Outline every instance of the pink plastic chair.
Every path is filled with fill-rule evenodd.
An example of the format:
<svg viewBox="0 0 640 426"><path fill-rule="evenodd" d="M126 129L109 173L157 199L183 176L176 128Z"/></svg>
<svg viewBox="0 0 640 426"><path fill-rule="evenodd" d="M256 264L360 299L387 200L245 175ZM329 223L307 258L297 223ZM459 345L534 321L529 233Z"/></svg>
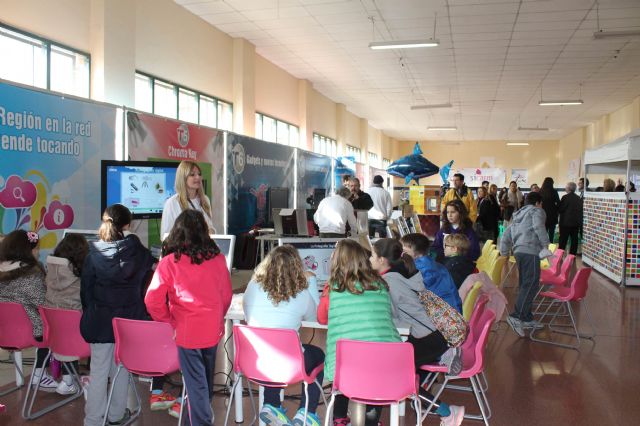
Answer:
<svg viewBox="0 0 640 426"><path fill-rule="evenodd" d="M545 280L554 276L558 275L560 271L560 267L564 254L564 250L560 249L556 249L553 253L553 256L550 261L550 267L546 269L541 269L540 280L541 282Z"/></svg>
<svg viewBox="0 0 640 426"><path fill-rule="evenodd" d="M575 256L570 254L567 256L562 264L559 274L542 279L542 274L540 281L541 286L534 300L535 309L533 314L537 314L544 303L544 298L541 298L540 294L549 286L557 287L560 286L567 286L569 283L570 276L573 265L575 262Z"/></svg>
<svg viewBox="0 0 640 426"><path fill-rule="evenodd" d="M49 351L44 363L46 365L51 356L58 357L68 357L76 359L90 357L90 348L80 334L80 325L81 312L75 310L55 309L42 306L38 308L43 324L43 336ZM34 413L33 406L37 396L42 375L38 379L38 386L29 386L23 403L22 414L23 418L32 420L50 412L82 396L83 390L80 377L74 367L69 362L63 362L63 366L72 379L77 388L77 392L62 400L45 407ZM32 371L32 379L35 372L35 367ZM68 361L68 358L62 360Z"/></svg>
<svg viewBox="0 0 640 426"><path fill-rule="evenodd" d="M43 343L35 340L33 336L33 326L23 306L19 303L5 302L0 302L0 348L7 350L15 366L17 372L22 378L24 383L24 375L21 367L16 361L14 355L14 351L20 351L32 347L43 347ZM0 393L1 397L17 390L22 386L14 386Z"/></svg>
<svg viewBox="0 0 640 426"><path fill-rule="evenodd" d="M334 378L331 397L325 417L325 426L329 426L336 394L342 394L353 401L365 404L376 405L391 405L396 414L391 420L391 424L398 424L397 409L397 404L408 398L412 399L416 413L421 413L421 405L418 396L418 389L417 376L415 372L413 346L409 343L368 342L344 339L338 339L336 346L336 361ZM420 426L420 416L417 414L416 424Z"/></svg>
<svg viewBox="0 0 640 426"><path fill-rule="evenodd" d="M236 388L241 382L243 377L247 379L254 412L253 424L257 417L253 396L250 386L251 382L261 385L283 388L303 381L306 399L308 405L308 385L315 383L320 389L324 401L321 383L317 383L316 376L325 368L323 363L307 374L305 370L301 343L296 330L255 327L244 325L233 325L233 339L235 348L234 365L235 379L231 394L231 399L228 404L224 424L227 424ZM305 404L305 424L308 408Z"/></svg>
<svg viewBox="0 0 640 426"><path fill-rule="evenodd" d="M124 368L128 376L130 385L135 395L138 406L124 425L134 422L141 412L141 400L132 377L130 373L153 377L166 375L178 371L180 367L177 348L174 338L174 331L170 324L162 322L134 320L121 318L112 318L115 341L114 359L118 367L112 382L115 382L120 373ZM107 416L113 393L113 387L111 387L104 417L103 425L107 423ZM185 398L186 388L183 381L183 389L182 394L183 400L178 425L182 423L183 406L187 403Z"/></svg>
<svg viewBox="0 0 640 426"><path fill-rule="evenodd" d="M581 268L576 273L569 287L561 286L554 287L550 290L539 293L542 297L550 300L548 307L539 319L540 322L548 326L549 331L562 334L567 334L575 337L578 342L574 345L566 344L550 340L546 340L535 337L536 332L540 332L541 330L532 329L530 332L530 337L532 341L554 345L567 348L579 350L580 340L582 338L593 340L595 332L586 303L583 299L585 298L588 288L588 282L592 269L590 268ZM580 334L577 328L575 316L570 303L576 301L581 301L589 323L592 329L592 334L588 335ZM556 321L566 309L572 324L557 324ZM573 331L569 332L561 329L558 327L572 327ZM546 317L551 317L549 321L545 321Z"/></svg>
<svg viewBox="0 0 640 426"><path fill-rule="evenodd" d="M484 370L484 352L491 327L495 319L495 314L492 310L485 309L473 324L470 323L470 337L465 342L462 349L463 367L462 371L456 376L450 376L446 374L446 366L434 365L435 366L428 365L420 367L425 370L436 373L443 373L445 379L443 384L434 396L433 400L426 411L427 415L432 409L435 402L440 396L450 380L461 379L469 379L481 413L480 415L475 415L465 414L465 418L484 421L485 425L489 425L488 420L491 416L491 412L489 403L479 377ZM436 377L435 375L429 383L428 390L433 386Z"/></svg>

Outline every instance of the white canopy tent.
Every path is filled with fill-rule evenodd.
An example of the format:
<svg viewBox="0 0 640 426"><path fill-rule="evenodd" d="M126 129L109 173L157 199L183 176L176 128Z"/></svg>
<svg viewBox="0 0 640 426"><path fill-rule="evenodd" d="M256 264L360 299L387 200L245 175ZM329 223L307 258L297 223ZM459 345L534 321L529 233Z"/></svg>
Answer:
<svg viewBox="0 0 640 426"><path fill-rule="evenodd" d="M587 150L584 155L585 175L594 174L619 174L626 175L628 180L630 170L632 166L640 165L640 129L623 136L610 143L591 150Z"/></svg>

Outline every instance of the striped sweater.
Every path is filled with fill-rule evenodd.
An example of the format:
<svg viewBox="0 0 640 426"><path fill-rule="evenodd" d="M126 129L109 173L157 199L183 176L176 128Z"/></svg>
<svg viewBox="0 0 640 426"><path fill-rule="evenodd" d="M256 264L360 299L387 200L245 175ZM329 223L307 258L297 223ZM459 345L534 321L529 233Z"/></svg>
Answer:
<svg viewBox="0 0 640 426"><path fill-rule="evenodd" d="M327 380L332 381L334 376L335 367L336 343L338 339L348 339L379 342L397 342L401 341L399 334L392 320L390 296L386 289L365 291L361 294L352 294L347 291L343 292L329 291L328 327L324 375Z"/></svg>

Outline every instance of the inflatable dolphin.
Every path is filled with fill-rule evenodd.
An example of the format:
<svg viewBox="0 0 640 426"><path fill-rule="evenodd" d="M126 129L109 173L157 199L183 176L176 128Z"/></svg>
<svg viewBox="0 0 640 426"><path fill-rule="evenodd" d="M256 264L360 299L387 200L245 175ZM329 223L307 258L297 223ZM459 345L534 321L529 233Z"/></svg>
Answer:
<svg viewBox="0 0 640 426"><path fill-rule="evenodd" d="M405 184L409 184L412 179L418 184L420 178L431 176L439 172L439 168L422 156L422 151L417 141L412 154L403 157L389 165L386 170L391 175L405 178Z"/></svg>

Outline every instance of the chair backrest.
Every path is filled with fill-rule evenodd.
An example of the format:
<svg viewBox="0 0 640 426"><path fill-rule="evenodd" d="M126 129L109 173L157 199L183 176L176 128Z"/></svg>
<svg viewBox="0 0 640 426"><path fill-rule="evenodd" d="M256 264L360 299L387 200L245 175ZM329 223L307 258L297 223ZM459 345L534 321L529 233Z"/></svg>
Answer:
<svg viewBox="0 0 640 426"><path fill-rule="evenodd" d="M500 252L498 250L494 249L488 254L488 255L484 261L483 262L479 262L476 264L477 268L481 271L487 272L489 274L491 266L496 260L500 256Z"/></svg>
<svg viewBox="0 0 640 426"><path fill-rule="evenodd" d="M482 282L476 282L469 291L463 302L463 316L465 321L469 321L473 312L476 302L481 290L482 286Z"/></svg>
<svg viewBox="0 0 640 426"><path fill-rule="evenodd" d="M564 250L560 249L556 249L553 253L553 258L552 256L550 261L548 269L550 273L554 275L558 275L564 254Z"/></svg>
<svg viewBox="0 0 640 426"><path fill-rule="evenodd" d="M592 270L589 266L578 270L573 278L571 282L571 300L582 300L586 295L588 288L588 283Z"/></svg>
<svg viewBox="0 0 640 426"><path fill-rule="evenodd" d="M409 343L397 342L370 342L342 339L338 339L336 346L336 362L333 389L339 391L350 399L360 402L380 405L402 400L417 393L413 346Z"/></svg>
<svg viewBox="0 0 640 426"><path fill-rule="evenodd" d="M493 240L486 240L483 246L481 251L481 255L484 256L488 255L492 248L495 248L495 244L493 244Z"/></svg>
<svg viewBox="0 0 640 426"><path fill-rule="evenodd" d="M558 244L550 243L548 247L548 248L551 252L555 253L555 252L558 248Z"/></svg>
<svg viewBox="0 0 640 426"><path fill-rule="evenodd" d="M564 278L567 282L568 283L572 267L575 261L575 256L570 254L564 259L560 271L560 276Z"/></svg>
<svg viewBox="0 0 640 426"><path fill-rule="evenodd" d="M240 372L248 379L256 383L269 382L282 386L302 381L305 376L302 349L298 334L295 330L257 327L242 325L233 325L233 335L235 347L235 357L234 368L236 372Z"/></svg>
<svg viewBox="0 0 640 426"><path fill-rule="evenodd" d="M83 338L80 333L80 327L81 311L54 308L39 306L39 310L43 323L44 338L47 346L56 354L65 356L82 358L90 356L90 346Z"/></svg>
<svg viewBox="0 0 640 426"><path fill-rule="evenodd" d="M481 316L474 322L473 327L470 331L472 344L469 349L463 348L462 352L463 366L465 373L465 378L483 371L484 365L484 351L492 325L495 319L495 313L489 309L485 309Z"/></svg>
<svg viewBox="0 0 640 426"><path fill-rule="evenodd" d="M465 340L462 346L463 353L465 351L473 350L473 346L476 338L475 339L474 333L477 328L477 323L481 318L487 308L488 303L490 298L486 293L482 293L478 298L474 307L473 312L469 321L468 322L468 329L469 331Z"/></svg>
<svg viewBox="0 0 640 426"><path fill-rule="evenodd" d="M174 338L174 331L169 323L126 319L117 317L112 319L115 341L114 359L116 363L121 363L131 372L151 376L159 376L171 373L180 369L177 347Z"/></svg>
<svg viewBox="0 0 640 426"><path fill-rule="evenodd" d="M490 274L488 274L495 285L498 286L502 283L502 275L503 269L507 259L506 257L500 256L495 260L490 269Z"/></svg>
<svg viewBox="0 0 640 426"><path fill-rule="evenodd" d="M19 303L5 302L0 302L0 347L4 348L23 349L38 345L33 336L33 326L23 306Z"/></svg>

